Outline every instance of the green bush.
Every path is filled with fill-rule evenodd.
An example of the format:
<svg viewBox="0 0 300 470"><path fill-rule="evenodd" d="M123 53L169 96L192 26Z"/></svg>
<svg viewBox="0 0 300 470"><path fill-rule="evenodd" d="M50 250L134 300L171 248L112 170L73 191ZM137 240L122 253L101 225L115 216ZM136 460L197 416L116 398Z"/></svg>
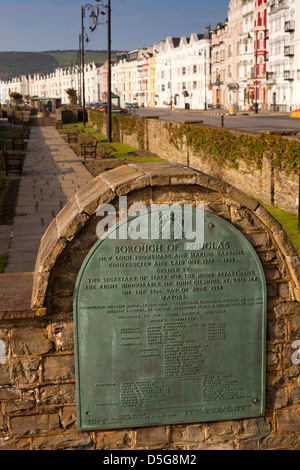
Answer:
<svg viewBox="0 0 300 470"><path fill-rule="evenodd" d="M212 158L220 166L224 165L233 168L238 169L240 159L244 160L249 165L254 165L258 168L262 167L263 158L265 157L271 160L272 165L277 168L284 169L287 173L299 171L300 142L295 139L289 139L276 135L271 135L262 132L258 135L250 135L245 133L216 128L200 127L186 123L180 124L167 123L163 126L168 130L169 136L169 142L173 144L177 149L181 149L185 142L190 149L196 153Z"/></svg>

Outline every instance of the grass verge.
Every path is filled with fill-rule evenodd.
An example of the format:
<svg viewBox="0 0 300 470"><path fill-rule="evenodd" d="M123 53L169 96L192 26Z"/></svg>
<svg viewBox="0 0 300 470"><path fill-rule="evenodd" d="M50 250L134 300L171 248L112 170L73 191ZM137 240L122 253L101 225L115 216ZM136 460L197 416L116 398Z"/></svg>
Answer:
<svg viewBox="0 0 300 470"><path fill-rule="evenodd" d="M4 271L8 256L7 254L0 254L0 273L3 273Z"/></svg>
<svg viewBox="0 0 300 470"><path fill-rule="evenodd" d="M65 124L62 133L68 132L72 128L76 128L80 130L78 141L78 144L71 145L73 149L79 157L81 150L80 143L96 139L98 140L97 155L97 159L88 159L83 163L93 176L96 176L105 171L107 171L122 165L126 162L137 163L143 163L164 161L163 159L145 150L141 151L127 144L115 142L109 143L107 141L107 136L98 132L96 129L88 125L84 127L82 123Z"/></svg>
<svg viewBox="0 0 300 470"><path fill-rule="evenodd" d="M274 218L280 223L298 252L298 256L300 256L300 232L298 232L298 216L282 210L276 207L263 204L263 205Z"/></svg>

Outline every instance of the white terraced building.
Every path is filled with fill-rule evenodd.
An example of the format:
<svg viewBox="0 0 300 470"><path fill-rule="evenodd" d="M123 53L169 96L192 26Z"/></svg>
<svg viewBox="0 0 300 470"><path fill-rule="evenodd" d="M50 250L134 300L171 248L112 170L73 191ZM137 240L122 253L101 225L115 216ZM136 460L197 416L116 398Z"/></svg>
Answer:
<svg viewBox="0 0 300 470"><path fill-rule="evenodd" d="M39 73L27 76L22 76L9 80L0 82L0 95L1 103L10 102L9 92L20 92L23 96L49 97L53 97L61 98L63 104L68 104L69 100L66 91L69 87L77 90L78 96L80 96L81 83L78 65L70 67L62 68L57 68L53 73L43 74ZM101 76L101 65L94 63L85 64L85 91L86 103L94 103L101 100L101 96L102 83Z"/></svg>
<svg viewBox="0 0 300 470"><path fill-rule="evenodd" d="M156 106L161 107L199 109L206 109L211 102L210 84L211 82L211 40L210 27L208 27L204 34L191 34L190 38L183 37L179 38L167 37L165 41L161 41L158 45L154 46L156 53Z"/></svg>
<svg viewBox="0 0 300 470"><path fill-rule="evenodd" d="M298 72L300 68L299 44L299 35L300 23L296 21L296 5L298 12L300 0L269 0L268 5L269 36L267 82L269 86L268 95L268 106L270 110L275 111L289 112L299 97L299 80L297 80ZM296 35L298 38L298 42L296 47Z"/></svg>
<svg viewBox="0 0 300 470"><path fill-rule="evenodd" d="M155 45L120 54L112 68L112 91L121 98L121 105L128 103L136 103L144 107L206 109L213 106L229 109L234 105L240 112L257 108L261 110L289 112L295 107L300 109L300 0L230 0L228 7L228 20L218 24L214 32L208 26L203 34L192 33L189 37L169 37ZM50 74L35 74L27 77L22 76L0 83L0 102L9 101L9 91L16 91L24 96L53 97L61 98L63 104L68 104L67 88L76 88L79 96L80 80L78 67L59 68ZM102 65L93 63L85 65L85 103L94 103L101 100L107 101L107 65Z"/></svg>

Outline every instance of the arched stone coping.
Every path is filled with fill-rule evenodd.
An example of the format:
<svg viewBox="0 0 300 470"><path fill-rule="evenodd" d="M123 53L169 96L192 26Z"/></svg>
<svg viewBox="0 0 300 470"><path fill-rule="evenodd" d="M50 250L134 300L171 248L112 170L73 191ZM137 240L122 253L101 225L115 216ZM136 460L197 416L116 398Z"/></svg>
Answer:
<svg viewBox="0 0 300 470"><path fill-rule="evenodd" d="M300 271L300 260L294 247L279 223L270 215L266 209L255 200L229 184L198 171L178 164L161 162L157 163L148 163L128 164L103 173L96 177L89 183L75 194L52 222L45 233L41 241L35 267L32 298L32 309L36 309L36 315L45 315L44 309L50 273L58 259L68 244L72 241L87 222L96 212L99 205L109 203L119 196L127 195L133 191L145 188L149 186L157 186L196 185L222 194L226 199L230 200L251 211L266 227L286 262L290 275L292 287L291 292L294 300L300 301L300 287L299 283Z"/></svg>

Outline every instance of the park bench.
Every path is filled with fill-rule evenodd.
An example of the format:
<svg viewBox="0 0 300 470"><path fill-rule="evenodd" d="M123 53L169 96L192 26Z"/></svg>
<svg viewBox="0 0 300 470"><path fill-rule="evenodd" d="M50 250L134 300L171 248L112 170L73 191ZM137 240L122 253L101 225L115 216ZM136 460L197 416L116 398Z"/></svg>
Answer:
<svg viewBox="0 0 300 470"><path fill-rule="evenodd" d="M81 144L81 156L85 157L84 158L84 160L89 156L93 158L96 158L96 153L98 142L97 138L96 140L95 138L92 142L88 142L84 143Z"/></svg>
<svg viewBox="0 0 300 470"><path fill-rule="evenodd" d="M74 131L76 132L69 133L67 137L69 145L71 143L76 143L78 142L78 138L79 130Z"/></svg>
<svg viewBox="0 0 300 470"><path fill-rule="evenodd" d="M63 127L63 120L57 120L56 123L56 127L57 131L58 129L62 129Z"/></svg>
<svg viewBox="0 0 300 470"><path fill-rule="evenodd" d="M17 151L19 150L23 151L27 149L27 143L24 139L20 137L12 136L11 141L11 146L13 151Z"/></svg>
<svg viewBox="0 0 300 470"><path fill-rule="evenodd" d="M22 173L25 155L25 153L21 152L15 153L9 152L6 147L4 147L3 152L4 159L5 165L6 176L7 176L9 172L18 172L20 176Z"/></svg>
<svg viewBox="0 0 300 470"><path fill-rule="evenodd" d="M22 131L28 133L32 132L31 131L31 129L29 125L27 124L23 124L22 127Z"/></svg>
<svg viewBox="0 0 300 470"><path fill-rule="evenodd" d="M30 130L23 129L20 131L20 135L22 139L26 139L29 140L30 136Z"/></svg>

